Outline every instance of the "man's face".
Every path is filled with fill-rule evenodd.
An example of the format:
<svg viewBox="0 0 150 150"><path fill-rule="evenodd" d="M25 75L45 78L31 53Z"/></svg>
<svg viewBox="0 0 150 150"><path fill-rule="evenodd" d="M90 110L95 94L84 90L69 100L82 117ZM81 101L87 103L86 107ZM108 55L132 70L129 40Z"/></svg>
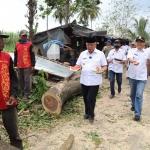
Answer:
<svg viewBox="0 0 150 150"><path fill-rule="evenodd" d="M20 35L21 42L22 41L26 41L27 39L27 35Z"/></svg>
<svg viewBox="0 0 150 150"><path fill-rule="evenodd" d="M121 44L119 42L116 42L115 41L114 46L119 46L120 48Z"/></svg>
<svg viewBox="0 0 150 150"><path fill-rule="evenodd" d="M2 37L0 37L0 51L2 51L4 47L4 43L5 45L4 41Z"/></svg>
<svg viewBox="0 0 150 150"><path fill-rule="evenodd" d="M142 49L144 48L145 44L146 43L140 40L138 40L137 42L136 40L136 45L137 49L141 50Z"/></svg>
<svg viewBox="0 0 150 150"><path fill-rule="evenodd" d="M136 46L137 45L133 44L132 43L131 48L136 48Z"/></svg>
<svg viewBox="0 0 150 150"><path fill-rule="evenodd" d="M107 46L111 46L111 43L109 42L107 42Z"/></svg>
<svg viewBox="0 0 150 150"><path fill-rule="evenodd" d="M93 53L94 49L95 51L96 46L96 42L94 43L86 43L87 51L88 49L89 53Z"/></svg>

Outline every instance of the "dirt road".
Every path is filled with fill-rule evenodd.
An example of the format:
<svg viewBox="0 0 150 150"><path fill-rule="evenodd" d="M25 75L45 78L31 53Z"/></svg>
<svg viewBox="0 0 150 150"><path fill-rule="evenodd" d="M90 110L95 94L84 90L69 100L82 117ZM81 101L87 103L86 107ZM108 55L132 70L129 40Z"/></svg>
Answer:
<svg viewBox="0 0 150 150"><path fill-rule="evenodd" d="M141 122L136 122L132 120L134 115L132 111L130 111L129 85L129 84L124 73L123 79L122 92L116 95L113 99L109 99L108 96L110 94L109 89L109 80L105 79L103 81L103 90L100 91L103 98L97 99L95 114L95 120L93 124L90 124L88 120L84 120L82 115L78 116L69 122L63 123L57 126L48 133L44 132L40 134L36 133L38 136L29 138L29 142L33 147L28 148L28 150L58 150L70 134L74 134L75 138L71 150L150 150L150 77L147 83L144 94L144 98L142 114Z"/></svg>

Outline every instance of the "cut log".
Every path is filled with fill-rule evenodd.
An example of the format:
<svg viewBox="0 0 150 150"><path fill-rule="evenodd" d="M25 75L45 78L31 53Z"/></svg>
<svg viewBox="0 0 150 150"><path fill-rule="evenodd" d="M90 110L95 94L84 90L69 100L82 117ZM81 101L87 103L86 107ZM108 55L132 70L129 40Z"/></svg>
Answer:
<svg viewBox="0 0 150 150"><path fill-rule="evenodd" d="M73 142L74 140L74 135L72 134L70 134L66 141L64 143L61 147L60 150L70 150Z"/></svg>
<svg viewBox="0 0 150 150"><path fill-rule="evenodd" d="M57 84L55 85L46 92L42 97L42 104L47 113L59 115L61 112L62 107L65 102L74 95L81 93L81 86L78 79L78 81L68 80L70 81L65 81Z"/></svg>
<svg viewBox="0 0 150 150"><path fill-rule="evenodd" d="M0 150L20 150L18 148L14 147L7 143L1 140L0 141Z"/></svg>

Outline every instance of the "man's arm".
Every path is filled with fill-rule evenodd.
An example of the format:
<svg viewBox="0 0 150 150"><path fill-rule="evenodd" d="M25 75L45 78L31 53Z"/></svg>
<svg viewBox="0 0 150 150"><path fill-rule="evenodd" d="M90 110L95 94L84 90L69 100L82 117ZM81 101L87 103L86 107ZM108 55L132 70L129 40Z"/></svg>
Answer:
<svg viewBox="0 0 150 150"><path fill-rule="evenodd" d="M31 63L32 67L36 66L35 65L35 54L33 50L33 45L30 46L30 51Z"/></svg>
<svg viewBox="0 0 150 150"><path fill-rule="evenodd" d="M14 65L16 68L17 64L17 56L18 58L17 54L18 55L16 47L15 46L14 57Z"/></svg>
<svg viewBox="0 0 150 150"><path fill-rule="evenodd" d="M11 56L10 59L9 71L10 77L10 96L14 96L12 97L17 98L18 94L18 81L16 73L13 68L13 62Z"/></svg>

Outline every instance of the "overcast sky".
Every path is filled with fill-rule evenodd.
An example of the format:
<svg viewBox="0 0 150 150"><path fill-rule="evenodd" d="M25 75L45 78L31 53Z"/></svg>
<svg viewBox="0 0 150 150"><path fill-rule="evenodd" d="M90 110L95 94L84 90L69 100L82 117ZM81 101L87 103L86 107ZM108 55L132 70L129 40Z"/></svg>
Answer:
<svg viewBox="0 0 150 150"><path fill-rule="evenodd" d="M14 32L19 31L23 29L26 29L25 24L27 24L27 18L24 17L24 16L27 12L27 7L24 5L27 4L28 0L0 0L0 30L8 31L12 31ZM142 5L141 9L144 10L148 9L148 6L150 6L150 0L137 0L137 3L140 3L141 7ZM39 23L38 32L46 30L46 20L40 19L38 21ZM103 4L101 5L100 5L102 12L103 12L109 9L110 8L108 4L111 0L102 0ZM52 28L56 27L60 25L57 20L56 22L50 15L49 20L49 29ZM98 25L101 21L101 18L99 19L97 19L93 24L93 30L95 27L97 23ZM40 5L41 4L43 0L38 0ZM71 22L73 20L72 18Z"/></svg>

